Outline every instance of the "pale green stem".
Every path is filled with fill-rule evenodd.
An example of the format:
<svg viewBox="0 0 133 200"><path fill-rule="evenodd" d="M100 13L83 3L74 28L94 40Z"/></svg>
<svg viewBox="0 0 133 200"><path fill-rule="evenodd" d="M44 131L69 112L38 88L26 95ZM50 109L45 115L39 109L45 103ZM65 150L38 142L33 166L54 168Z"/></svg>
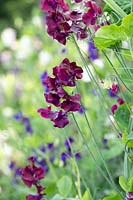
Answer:
<svg viewBox="0 0 133 200"><path fill-rule="evenodd" d="M88 151L93 159L96 165L96 167L107 181L114 189L120 193L121 196L121 194L119 190L116 186L113 179L112 178L110 173L108 174L109 176L109 178L105 175L104 170L100 169L102 168L97 164L96 158L95 160L95 155L93 155L93 153L90 149L88 144L86 143L86 139L82 133L82 132L76 119L73 113L72 114L73 118L80 134L83 139L83 141L84 141L86 146L88 150Z"/></svg>
<svg viewBox="0 0 133 200"><path fill-rule="evenodd" d="M133 90L132 90L129 88L127 86L124 82L121 77L117 71L108 57L104 51L102 51L108 61L112 67L112 68L120 80L129 92L133 93Z"/></svg>
<svg viewBox="0 0 133 200"><path fill-rule="evenodd" d="M120 7L119 5L118 7L118 3L117 5L114 0L103 0L108 6L114 10L117 14L123 18L127 16L127 15Z"/></svg>

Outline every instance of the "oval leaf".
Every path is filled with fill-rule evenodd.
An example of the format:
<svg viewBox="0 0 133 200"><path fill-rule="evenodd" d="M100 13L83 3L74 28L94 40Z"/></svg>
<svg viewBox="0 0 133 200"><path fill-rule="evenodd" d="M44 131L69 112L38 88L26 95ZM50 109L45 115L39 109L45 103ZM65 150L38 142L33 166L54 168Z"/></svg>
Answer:
<svg viewBox="0 0 133 200"><path fill-rule="evenodd" d="M66 176L63 176L57 183L58 190L60 194L64 197L67 197L70 192L72 186L72 182L70 177Z"/></svg>

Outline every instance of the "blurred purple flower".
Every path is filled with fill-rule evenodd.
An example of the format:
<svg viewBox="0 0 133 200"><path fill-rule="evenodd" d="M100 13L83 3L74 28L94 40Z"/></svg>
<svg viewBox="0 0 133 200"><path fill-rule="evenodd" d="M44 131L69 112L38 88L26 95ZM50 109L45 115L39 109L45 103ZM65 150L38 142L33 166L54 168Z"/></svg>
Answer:
<svg viewBox="0 0 133 200"><path fill-rule="evenodd" d="M75 158L79 160L80 159L82 158L81 154L82 153L78 152L75 154Z"/></svg>
<svg viewBox="0 0 133 200"><path fill-rule="evenodd" d="M96 59L98 59L99 55L98 57L98 50L95 46L93 41L91 39L88 43L88 49L90 61L91 59L92 61Z"/></svg>
<svg viewBox="0 0 133 200"><path fill-rule="evenodd" d="M54 146L54 143L48 143L47 146L48 150L51 150L49 151L53 150Z"/></svg>
<svg viewBox="0 0 133 200"><path fill-rule="evenodd" d="M48 76L47 71L44 71L41 75L40 77L42 85L44 88L46 93L50 91L49 90L45 82L46 82L46 80Z"/></svg>
<svg viewBox="0 0 133 200"><path fill-rule="evenodd" d="M15 166L16 165L14 161L11 161L9 165L9 168L12 170L14 170Z"/></svg>

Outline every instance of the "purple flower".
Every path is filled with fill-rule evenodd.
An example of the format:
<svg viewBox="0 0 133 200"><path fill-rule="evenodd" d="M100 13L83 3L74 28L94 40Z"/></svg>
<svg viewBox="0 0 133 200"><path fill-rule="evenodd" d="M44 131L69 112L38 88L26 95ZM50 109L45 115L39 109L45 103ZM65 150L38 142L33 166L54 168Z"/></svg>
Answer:
<svg viewBox="0 0 133 200"><path fill-rule="evenodd" d="M113 93L111 89L108 89L109 96L113 98L116 97L118 96L114 93L114 91Z"/></svg>
<svg viewBox="0 0 133 200"><path fill-rule="evenodd" d="M19 167L15 169L15 171L14 175L17 176L21 176L22 174L22 168Z"/></svg>
<svg viewBox="0 0 133 200"><path fill-rule="evenodd" d="M50 91L48 89L46 84L47 83L45 83L48 76L47 71L44 71L41 75L40 77L41 81L46 93Z"/></svg>
<svg viewBox="0 0 133 200"><path fill-rule="evenodd" d="M63 161L64 165L66 165L66 161L70 156L67 152L63 152L61 155L61 160Z"/></svg>
<svg viewBox="0 0 133 200"><path fill-rule="evenodd" d="M75 157L77 160L81 159L81 153L79 152L78 151L75 155Z"/></svg>
<svg viewBox="0 0 133 200"><path fill-rule="evenodd" d="M54 146L54 143L48 143L47 146L48 150L51 150L49 151L53 150Z"/></svg>
<svg viewBox="0 0 133 200"><path fill-rule="evenodd" d="M17 121L21 120L22 116L22 112L20 111L14 115L14 119Z"/></svg>
<svg viewBox="0 0 133 200"><path fill-rule="evenodd" d="M88 47L89 57L92 61L93 60L97 59L99 57L98 54L98 50L95 46L93 41L91 39L88 44Z"/></svg>
<svg viewBox="0 0 133 200"><path fill-rule="evenodd" d="M16 165L14 161L11 161L9 165L9 168L12 170L14 170L15 166Z"/></svg>
<svg viewBox="0 0 133 200"><path fill-rule="evenodd" d="M74 139L71 137L69 137L69 138L65 140L64 144L69 152L71 151L71 144L74 143Z"/></svg>
<svg viewBox="0 0 133 200"><path fill-rule="evenodd" d="M40 152L41 151L44 153L46 150L46 148L43 144L40 148Z"/></svg>

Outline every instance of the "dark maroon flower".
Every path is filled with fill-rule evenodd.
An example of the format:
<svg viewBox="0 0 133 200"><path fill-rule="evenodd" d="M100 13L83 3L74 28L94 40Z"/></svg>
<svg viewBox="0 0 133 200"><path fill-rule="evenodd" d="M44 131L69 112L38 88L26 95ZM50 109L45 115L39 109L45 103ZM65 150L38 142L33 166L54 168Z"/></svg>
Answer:
<svg viewBox="0 0 133 200"><path fill-rule="evenodd" d="M49 94L44 94L45 98L48 103L51 103L57 107L60 106L60 98L57 94L51 93L47 93Z"/></svg>
<svg viewBox="0 0 133 200"><path fill-rule="evenodd" d="M97 18L97 16L101 14L102 12L102 11L98 5L93 1L89 1L84 5L89 8L87 12L83 14L83 18L82 16L83 22L86 23L84 24L88 26L89 25L95 25Z"/></svg>
<svg viewBox="0 0 133 200"><path fill-rule="evenodd" d="M114 114L118 107L115 103L111 108L112 113Z"/></svg>
<svg viewBox="0 0 133 200"><path fill-rule="evenodd" d="M86 29L80 28L79 27L79 31L78 29L76 36L77 36L77 39L81 40L87 38L88 36L88 32L87 34Z"/></svg>
<svg viewBox="0 0 133 200"><path fill-rule="evenodd" d="M51 107L49 105L46 109L42 108L38 109L37 112L39 112L43 118L50 118L52 112L51 111Z"/></svg>
<svg viewBox="0 0 133 200"><path fill-rule="evenodd" d="M115 96L117 94L119 90L119 86L116 84L112 84L111 90L113 94L114 92Z"/></svg>
<svg viewBox="0 0 133 200"><path fill-rule="evenodd" d="M77 66L75 62L68 62L70 61L66 58L65 58L60 65L61 66L57 66L53 68L53 75L63 84L61 85L67 86L71 86L71 87L75 86L75 80L77 79L81 79L82 77L82 75L83 71L81 67Z"/></svg>
<svg viewBox="0 0 133 200"><path fill-rule="evenodd" d="M40 195L36 194L38 195L34 195L30 194L26 196L26 200L41 200L42 199L42 195L38 194Z"/></svg>
<svg viewBox="0 0 133 200"><path fill-rule="evenodd" d="M120 105L121 105L125 103L123 99L122 98L118 98L117 101L119 104Z"/></svg>
<svg viewBox="0 0 133 200"><path fill-rule="evenodd" d="M68 100L64 101L61 103L61 108L65 110L65 112L69 112L72 111L72 112L79 111L80 107L81 107L79 103L70 101Z"/></svg>
<svg viewBox="0 0 133 200"><path fill-rule="evenodd" d="M76 2L74 3L79 3L83 1L81 0L73 0Z"/></svg>
<svg viewBox="0 0 133 200"><path fill-rule="evenodd" d="M127 192L125 200L133 200L133 192Z"/></svg>
<svg viewBox="0 0 133 200"><path fill-rule="evenodd" d="M32 166L28 165L24 168L23 167L21 174L22 172L22 179L25 184L29 187L30 187L34 184L35 184L40 180L44 178L44 172L43 168L39 167L37 167L33 164Z"/></svg>
<svg viewBox="0 0 133 200"><path fill-rule="evenodd" d="M57 12L55 13L48 13L48 15L46 17L47 31L49 35L53 37L53 39L55 39L62 44L66 45L66 39L69 34L70 30L70 26L66 19L65 18L62 13Z"/></svg>
<svg viewBox="0 0 133 200"><path fill-rule="evenodd" d="M63 0L41 0L41 10L45 12L56 12L57 8L59 9L60 8L63 12L64 10L64 12L69 10L69 7L67 3Z"/></svg>
<svg viewBox="0 0 133 200"><path fill-rule="evenodd" d="M55 111L54 113L53 111L53 116L51 117L51 121L55 122L54 123L54 126L60 128L64 128L69 122L69 121L65 113L61 110L59 112Z"/></svg>
<svg viewBox="0 0 133 200"><path fill-rule="evenodd" d="M48 76L43 83L45 83L47 88L48 88L49 92L50 91L56 90L56 83L57 85L56 80L55 78L52 78Z"/></svg>

